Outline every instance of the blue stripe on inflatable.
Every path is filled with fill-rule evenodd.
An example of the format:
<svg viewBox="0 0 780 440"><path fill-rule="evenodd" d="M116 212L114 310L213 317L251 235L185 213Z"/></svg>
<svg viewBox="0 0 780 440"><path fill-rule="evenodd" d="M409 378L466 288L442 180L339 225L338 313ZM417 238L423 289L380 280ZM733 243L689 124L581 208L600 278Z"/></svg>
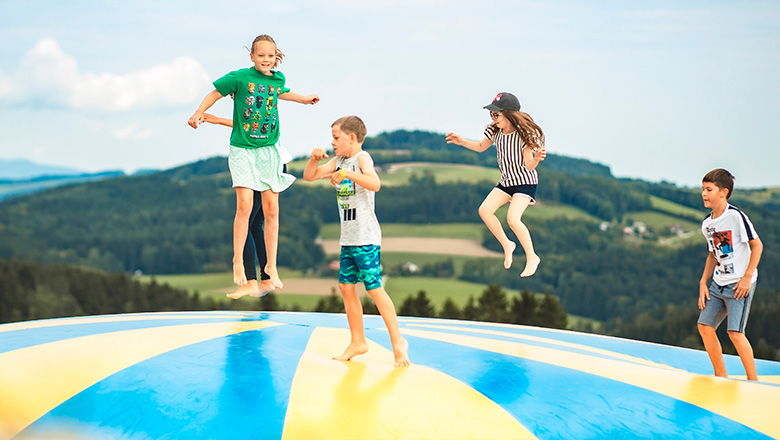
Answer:
<svg viewBox="0 0 780 440"><path fill-rule="evenodd" d="M539 438L550 439L595 438L716 438L767 439L771 438L741 424L693 405L635 386L578 371L520 358L412 336L405 336L409 342L409 354L414 363L430 367L454 377L479 391L500 405ZM387 348L391 348L387 332L371 329L366 335Z"/></svg>
<svg viewBox="0 0 780 440"><path fill-rule="evenodd" d="M92 438L152 439L175 438L241 439L248 438L281 438L289 394L296 367L314 327L284 325L260 330L249 331L180 348L144 361L111 376L78 394L36 421L21 433L20 437L45 438L50 430L59 432L70 423L79 423L73 428L80 436Z"/></svg>

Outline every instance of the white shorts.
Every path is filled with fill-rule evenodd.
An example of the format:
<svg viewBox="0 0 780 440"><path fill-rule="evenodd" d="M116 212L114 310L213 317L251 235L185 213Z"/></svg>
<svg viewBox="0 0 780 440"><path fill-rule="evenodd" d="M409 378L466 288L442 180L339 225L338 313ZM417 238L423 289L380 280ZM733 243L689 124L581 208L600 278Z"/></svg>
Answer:
<svg viewBox="0 0 780 440"><path fill-rule="evenodd" d="M284 155L290 156L278 142L275 144L252 149L230 146L229 167L234 187L244 187L259 191L270 190L277 193L283 191L293 184L296 178L290 174L283 173Z"/></svg>

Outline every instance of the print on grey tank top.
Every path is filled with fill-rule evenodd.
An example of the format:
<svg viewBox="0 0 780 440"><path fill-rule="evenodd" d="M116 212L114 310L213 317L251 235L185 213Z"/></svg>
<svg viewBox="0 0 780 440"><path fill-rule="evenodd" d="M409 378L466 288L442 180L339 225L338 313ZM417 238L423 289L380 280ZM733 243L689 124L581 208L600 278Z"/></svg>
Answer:
<svg viewBox="0 0 780 440"><path fill-rule="evenodd" d="M337 194L341 231L340 246L346 246L381 245L381 229L375 214L375 192L366 189L347 178L343 180L337 188ZM342 169L361 173L358 163L358 158L363 154L370 154L365 151L360 152L349 158L338 156L336 163L336 171Z"/></svg>

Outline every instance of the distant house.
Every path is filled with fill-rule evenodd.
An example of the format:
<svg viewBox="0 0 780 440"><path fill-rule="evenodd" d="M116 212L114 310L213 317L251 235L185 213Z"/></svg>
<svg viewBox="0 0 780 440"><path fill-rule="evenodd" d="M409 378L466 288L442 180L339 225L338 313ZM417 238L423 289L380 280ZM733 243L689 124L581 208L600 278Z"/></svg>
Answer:
<svg viewBox="0 0 780 440"><path fill-rule="evenodd" d="M419 271L419 267L415 264L411 262L407 262L402 265L402 269L404 272L415 273Z"/></svg>

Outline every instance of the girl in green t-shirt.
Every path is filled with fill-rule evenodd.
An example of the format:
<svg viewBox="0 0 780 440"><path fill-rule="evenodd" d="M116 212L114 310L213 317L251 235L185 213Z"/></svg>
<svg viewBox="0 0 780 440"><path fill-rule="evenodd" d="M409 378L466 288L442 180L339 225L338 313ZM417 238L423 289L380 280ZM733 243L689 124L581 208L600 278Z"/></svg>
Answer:
<svg viewBox="0 0 780 440"><path fill-rule="evenodd" d="M279 216L278 193L290 186L295 178L282 172L282 148L278 141L279 135L279 122L277 104L280 99L306 104L315 104L320 100L317 95L304 96L290 91L286 86L284 74L274 70L285 56L277 47L273 38L267 35L260 35L253 41L250 53L253 67L233 71L213 82L215 89L208 94L188 122L194 129L205 121L205 112L219 99L228 95L234 95L233 128L230 141L229 164L237 199L236 212L233 231L233 274L235 283L244 288L235 293L238 297L252 293L253 289L248 284L243 262L243 251L247 236L252 209L254 191L261 191L265 222L264 231L267 263L264 269L269 276L272 288L282 288L276 265L278 242Z"/></svg>

